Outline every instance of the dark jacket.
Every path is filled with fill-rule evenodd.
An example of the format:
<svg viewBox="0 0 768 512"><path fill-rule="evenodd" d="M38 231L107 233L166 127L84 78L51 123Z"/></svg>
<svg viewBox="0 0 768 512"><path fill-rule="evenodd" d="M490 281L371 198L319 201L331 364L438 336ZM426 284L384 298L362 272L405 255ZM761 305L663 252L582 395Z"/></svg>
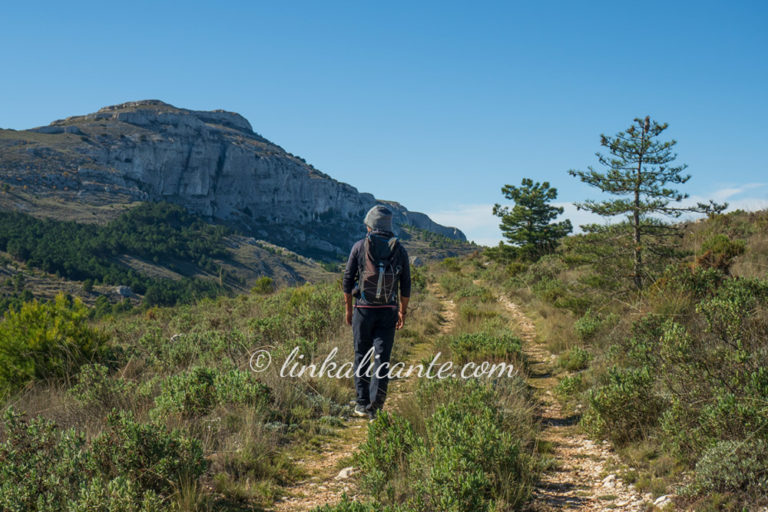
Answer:
<svg viewBox="0 0 768 512"><path fill-rule="evenodd" d="M342 289L344 293L351 294L360 276L360 272L359 263L361 260L362 253L365 249L365 239L362 239L355 243L351 250L344 273L342 283ZM410 297L411 289L411 283L409 259L407 252L400 242L397 245L394 264L401 266L401 271L398 283L401 297ZM383 232L375 231L372 233L390 237L395 235L389 232ZM358 298L355 305L362 306L367 305L364 300ZM388 305L397 307L398 303L396 298Z"/></svg>

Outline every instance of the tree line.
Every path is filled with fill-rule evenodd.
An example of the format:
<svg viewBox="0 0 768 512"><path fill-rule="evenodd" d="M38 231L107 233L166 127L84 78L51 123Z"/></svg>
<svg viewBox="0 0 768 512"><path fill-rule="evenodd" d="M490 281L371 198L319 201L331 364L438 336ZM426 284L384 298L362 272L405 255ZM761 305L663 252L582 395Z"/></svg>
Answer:
<svg viewBox="0 0 768 512"><path fill-rule="evenodd" d="M226 227L208 224L202 219L187 212L183 207L167 203L147 203L129 210L104 226L49 219L40 219L21 212L0 212L0 249L9 253L14 259L32 267L73 280L114 285L126 285L139 294L143 294L148 305L170 305L220 293L220 287L212 282L188 278L178 281L150 277L119 262L116 257L127 255L151 261L177 271L179 262L193 262L208 273L218 273L220 269L213 259L227 255L222 240L230 231Z"/></svg>
<svg viewBox="0 0 768 512"><path fill-rule="evenodd" d="M679 226L667 221L688 213L714 214L722 212L728 205L711 202L685 206L681 203L690 196L677 190L678 186L686 183L692 176L683 173L687 165L673 165L678 155L673 152L676 140L661 140L661 135L668 127L668 123L659 123L647 117L635 119L629 128L612 136L600 135L600 144L607 153L596 153L600 168L588 167L586 171L572 169L568 171L570 175L608 195L608 199L589 199L575 204L577 208L605 217L623 216L623 222L607 225L594 224L581 226L585 233L596 235L593 239L604 241L602 255L608 266L626 264L627 270L618 272L630 278L635 289L642 289L654 264L676 253L674 241L679 235ZM574 228L569 220L555 221L565 210L550 203L557 198L557 190L546 181L540 183L524 177L520 186L506 185L502 188L503 195L514 203L512 207L494 205L493 214L501 218L500 228L508 244L501 243L490 251L491 255L503 259L535 260L555 250L562 238L571 233Z"/></svg>

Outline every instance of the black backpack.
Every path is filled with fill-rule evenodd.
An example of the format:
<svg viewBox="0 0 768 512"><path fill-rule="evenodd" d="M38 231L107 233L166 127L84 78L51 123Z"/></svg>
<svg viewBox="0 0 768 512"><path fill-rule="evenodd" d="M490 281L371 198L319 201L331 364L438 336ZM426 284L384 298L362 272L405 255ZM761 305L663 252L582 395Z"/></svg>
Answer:
<svg viewBox="0 0 768 512"><path fill-rule="evenodd" d="M399 241L396 236L387 237L372 233L369 233L366 237L359 259L359 282L360 298L366 303L372 305L384 305L391 304L397 301L398 283L402 267L399 256Z"/></svg>

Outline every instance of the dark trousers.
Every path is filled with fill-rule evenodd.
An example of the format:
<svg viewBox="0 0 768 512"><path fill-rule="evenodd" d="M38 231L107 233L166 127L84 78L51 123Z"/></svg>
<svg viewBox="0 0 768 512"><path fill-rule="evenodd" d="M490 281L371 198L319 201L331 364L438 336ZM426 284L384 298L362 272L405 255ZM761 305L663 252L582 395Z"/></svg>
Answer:
<svg viewBox="0 0 768 512"><path fill-rule="evenodd" d="M390 357L394 341L396 323L398 317L396 308L359 308L355 307L352 324L353 328L355 357L354 364L355 374L354 378L358 404L375 410L382 407L386 398ZM373 348L373 362L369 359L363 360L364 356L369 352ZM377 372L383 363L388 364L379 371L382 376L377 376Z"/></svg>

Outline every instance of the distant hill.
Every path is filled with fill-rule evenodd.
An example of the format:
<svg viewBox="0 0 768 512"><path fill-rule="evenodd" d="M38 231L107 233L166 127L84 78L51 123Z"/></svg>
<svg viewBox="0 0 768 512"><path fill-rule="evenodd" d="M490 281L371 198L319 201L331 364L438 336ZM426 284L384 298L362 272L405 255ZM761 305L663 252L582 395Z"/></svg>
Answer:
<svg viewBox="0 0 768 512"><path fill-rule="evenodd" d="M305 161L255 133L247 120L238 114L224 111L195 111L178 108L157 100L146 100L105 107L94 113L55 121L49 125L24 131L0 130L0 181L17 193L14 197L3 196L0 207L54 218L103 223L113 218L128 206L139 201L163 201L182 205L190 212L237 228L241 233L285 247L305 256L334 261L345 254L354 240L363 232L362 219L366 211L377 202L384 202L395 210L397 223L433 232L458 241L467 240L459 229L439 225L423 214L409 211L397 202L381 201L319 171Z"/></svg>
<svg viewBox="0 0 768 512"><path fill-rule="evenodd" d="M7 306L32 297L51 298L59 291L80 295L88 304L102 297L113 303L126 299L117 290L122 286L131 287L131 302L142 300L149 304L171 304L219 294L248 291L263 277L270 277L278 285L333 279L353 242L364 234L362 219L368 208L377 203L387 204L395 211L398 233L414 259L425 260L465 254L475 249L458 229L438 225L423 214L409 211L397 202L378 200L330 177L252 131L249 122L237 114L221 111L203 112L180 109L158 101L141 101L103 108L97 113L68 118L31 130L0 130L0 314Z"/></svg>

